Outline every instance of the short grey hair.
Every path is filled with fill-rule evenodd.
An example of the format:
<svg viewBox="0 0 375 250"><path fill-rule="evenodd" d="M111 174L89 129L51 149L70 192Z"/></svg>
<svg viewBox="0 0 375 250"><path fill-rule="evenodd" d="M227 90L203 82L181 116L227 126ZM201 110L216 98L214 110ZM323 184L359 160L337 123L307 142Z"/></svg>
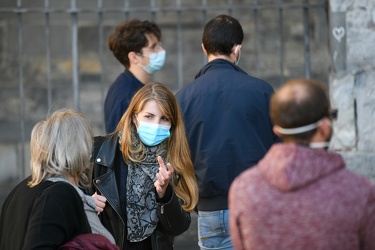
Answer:
<svg viewBox="0 0 375 250"><path fill-rule="evenodd" d="M54 177L65 177L79 186L85 188L91 186L91 177L92 171L89 163L89 159L93 140L93 133L88 119L81 113L71 109L62 109L53 113L50 117L45 120L38 122L34 127L31 134L30 146L31 156L30 166L32 179L28 184L32 187L49 178Z"/></svg>

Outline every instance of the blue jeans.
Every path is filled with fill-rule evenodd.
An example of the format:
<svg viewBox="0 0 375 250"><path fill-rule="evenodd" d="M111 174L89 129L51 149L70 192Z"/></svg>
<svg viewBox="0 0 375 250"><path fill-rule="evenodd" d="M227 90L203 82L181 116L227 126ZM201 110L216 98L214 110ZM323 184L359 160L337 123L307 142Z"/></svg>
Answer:
<svg viewBox="0 0 375 250"><path fill-rule="evenodd" d="M198 211L198 243L201 250L212 250L216 249L225 250L232 250L233 248L232 243L230 237L228 220L229 214L229 210L219 210L215 211Z"/></svg>

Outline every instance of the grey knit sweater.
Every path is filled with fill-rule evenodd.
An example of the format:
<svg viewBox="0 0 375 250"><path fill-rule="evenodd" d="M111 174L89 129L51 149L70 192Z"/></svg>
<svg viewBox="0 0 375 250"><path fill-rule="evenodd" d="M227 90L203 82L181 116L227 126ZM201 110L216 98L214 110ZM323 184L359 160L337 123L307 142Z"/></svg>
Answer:
<svg viewBox="0 0 375 250"><path fill-rule="evenodd" d="M102 235L109 239L111 243L115 244L115 241L113 237L109 231L103 226L97 214L95 201L91 196L84 194L82 190L81 190L66 179L62 177L57 177L55 178L50 178L47 180L55 182L58 181L63 181L68 183L72 185L77 191L81 198L83 202L85 212L89 223L91 228L92 233Z"/></svg>

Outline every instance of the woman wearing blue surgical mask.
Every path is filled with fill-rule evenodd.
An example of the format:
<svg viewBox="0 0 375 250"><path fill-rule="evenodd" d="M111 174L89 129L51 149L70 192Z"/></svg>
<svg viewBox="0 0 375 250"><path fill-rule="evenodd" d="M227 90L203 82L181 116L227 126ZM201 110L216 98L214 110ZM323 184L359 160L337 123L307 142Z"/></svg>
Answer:
<svg viewBox="0 0 375 250"><path fill-rule="evenodd" d="M158 83L148 83L135 94L127 110L121 119L115 131L107 136L95 138L91 161L94 163L93 176L93 192L96 192L98 210L103 224L113 235L121 249L173 249L173 238L187 230L190 225L190 212L195 208L198 198L198 192L196 180L186 136L181 112L174 95L165 85Z"/></svg>

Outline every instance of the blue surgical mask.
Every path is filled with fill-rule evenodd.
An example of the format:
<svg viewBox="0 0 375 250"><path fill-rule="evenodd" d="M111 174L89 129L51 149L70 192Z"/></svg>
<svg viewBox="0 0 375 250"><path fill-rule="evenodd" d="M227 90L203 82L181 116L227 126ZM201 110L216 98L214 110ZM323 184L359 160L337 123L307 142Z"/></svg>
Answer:
<svg viewBox="0 0 375 250"><path fill-rule="evenodd" d="M170 126L163 125L159 124L146 122L143 121L139 121L139 127L137 127L137 132L142 142L146 145L150 146L154 146L159 144L170 136Z"/></svg>
<svg viewBox="0 0 375 250"><path fill-rule="evenodd" d="M148 56L150 60L150 64L148 66L144 66L143 68L147 73L152 74L153 74L158 71L164 66L166 57L166 51L164 50L154 53L149 54L151 55L146 55L144 56Z"/></svg>

